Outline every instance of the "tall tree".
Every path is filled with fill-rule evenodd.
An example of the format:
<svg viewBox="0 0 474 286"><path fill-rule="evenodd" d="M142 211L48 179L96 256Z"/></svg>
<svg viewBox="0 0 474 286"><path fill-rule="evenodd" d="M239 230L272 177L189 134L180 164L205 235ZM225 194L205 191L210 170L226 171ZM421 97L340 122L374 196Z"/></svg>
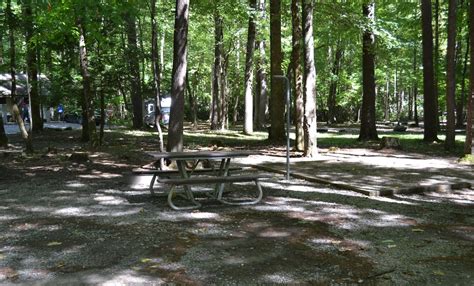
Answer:
<svg viewBox="0 0 474 286"><path fill-rule="evenodd" d="M376 122L375 105L376 101L375 78L375 36L373 32L373 26L375 19L375 3L371 1L363 4L363 14L367 20L367 26L364 31L363 36L363 52L362 67L363 71L362 75L363 79L363 95L361 113L361 125L360 129L359 140L374 140L378 139L378 136L376 128Z"/></svg>
<svg viewBox="0 0 474 286"><path fill-rule="evenodd" d="M301 58L302 42L302 21L301 0L292 0L291 4L292 26L292 77L295 110L295 134L296 132L295 144L296 150L303 151L304 147L304 132L303 128L304 118L304 107L303 84L302 57Z"/></svg>
<svg viewBox="0 0 474 286"><path fill-rule="evenodd" d="M91 78L89 70L88 57L86 45L85 35L84 20L80 15L77 24L80 36L79 41L79 51L81 72L82 76L83 94L82 102L83 104L83 113L85 116L83 122L83 139L90 142L90 146L94 147L98 146L99 142L97 136L95 124L94 104L94 100L92 95L91 86ZM85 131L88 134L84 134Z"/></svg>
<svg viewBox="0 0 474 286"><path fill-rule="evenodd" d="M9 30L8 39L9 37L10 59L10 65L11 87L10 94L12 103L10 107L13 116L19 127L21 136L25 142L26 152L30 153L33 152L33 148L31 135L27 131L23 120L20 114L20 110L17 104L16 87L16 53L15 40L14 33L16 20L13 11L11 4L11 0L8 0L6 8L6 17L7 23Z"/></svg>
<svg viewBox="0 0 474 286"><path fill-rule="evenodd" d="M186 81L187 59L187 42L188 30L189 8L189 0L176 0L175 20L174 31L173 54L172 87L171 93L172 97L172 101L169 125L167 151L182 151L183 147L183 130L184 108L184 96Z"/></svg>
<svg viewBox="0 0 474 286"><path fill-rule="evenodd" d="M304 132L304 157L312 157L318 154L317 145L317 127L316 104L316 72L314 58L313 20L313 0L303 0L303 25L304 47L304 122L303 126Z"/></svg>
<svg viewBox="0 0 474 286"><path fill-rule="evenodd" d="M127 55L129 67L130 80L131 92L131 97L133 109L133 128L138 129L142 128L143 124L143 101L141 91L140 71L139 60L139 55L137 41L137 35L136 20L135 11L132 6L128 8L125 14L125 23L127 38L127 42L128 46L127 51Z"/></svg>
<svg viewBox="0 0 474 286"><path fill-rule="evenodd" d="M474 154L473 149L472 151L474 145L472 141L474 137L472 133L474 120L473 121L474 113L474 63L473 65L474 59L474 0L470 0L469 24L469 28L470 46L471 46L470 53L470 60L471 58L470 67L470 95L468 99L468 113L466 127L466 139L464 149L464 154Z"/></svg>
<svg viewBox="0 0 474 286"><path fill-rule="evenodd" d="M413 63L413 74L415 75L413 81L413 113L415 122L415 126L419 127L418 107L417 103L418 91L418 83L417 78L416 76L418 72L417 57L417 47L414 48Z"/></svg>
<svg viewBox="0 0 474 286"><path fill-rule="evenodd" d="M30 123L32 132L42 131L43 127L43 122L40 110L41 106L40 105L41 101L39 96L38 83L38 78L37 57L36 46L33 41L33 36L35 35L35 31L33 21L32 3L31 0L26 0L22 2L23 7L25 32L26 37L27 53L27 59L28 81L30 88L30 104L32 119Z"/></svg>
<svg viewBox="0 0 474 286"><path fill-rule="evenodd" d="M334 55L334 59L331 73L328 100L327 107L328 105L328 123L334 123L337 121L336 116L336 103L337 89L338 79L343 51L342 47L341 40L338 40L335 49Z"/></svg>
<svg viewBox="0 0 474 286"><path fill-rule="evenodd" d="M266 68L265 38L263 32L259 30L257 43L256 43L258 50L258 56L256 78L256 127L261 130L264 126L266 121L267 107L267 91ZM266 17L265 0L258 0L259 20L263 22Z"/></svg>
<svg viewBox="0 0 474 286"><path fill-rule="evenodd" d="M211 122L211 129L216 130L220 128L222 117L222 105L221 100L222 88L222 78L221 80L223 65L223 21L222 17L219 12L217 5L214 12L214 58L213 74L212 91L212 99Z"/></svg>
<svg viewBox="0 0 474 286"><path fill-rule="evenodd" d="M438 132L437 123L437 99L435 91L435 83L433 61L433 36L432 23L431 0L422 0L421 3L422 27L422 37L423 59L423 100L424 122L424 141L429 142L438 141L437 132Z"/></svg>
<svg viewBox="0 0 474 286"><path fill-rule="evenodd" d="M7 146L8 148L8 137L6 135L5 129L4 127L3 116L0 116L0 147L6 148Z"/></svg>
<svg viewBox="0 0 474 286"><path fill-rule="evenodd" d="M157 32L156 11L156 0L151 0L150 19L151 17L151 62L153 78L153 92L155 100L155 125L157 129L158 133L158 137L159 151L162 152L164 151L164 146L163 135L159 120L161 112L161 97L160 90L161 74L159 60ZM160 167L163 168L163 160L160 160Z"/></svg>
<svg viewBox="0 0 474 286"><path fill-rule="evenodd" d="M455 59L456 39L456 0L449 0L448 21L448 28L447 59L447 71L446 80L447 88L446 92L447 110L447 117L446 134L445 147L448 151L455 147L455 99L456 83L455 79L456 65Z"/></svg>
<svg viewBox="0 0 474 286"><path fill-rule="evenodd" d="M246 51L245 74L245 88L244 103L245 107L244 120L244 133L249 134L253 133L253 62L255 46L256 36L256 25L255 21L256 11L256 0L249 0L250 11L248 27L247 42Z"/></svg>
<svg viewBox="0 0 474 286"><path fill-rule="evenodd" d="M270 42L271 72L271 85L270 108L270 119L271 123L269 139L274 142L283 140L285 137L284 117L285 109L285 99L283 90L284 82L280 79L274 77L283 75L282 67L281 67L283 59L281 41L281 0L272 0L270 7Z"/></svg>

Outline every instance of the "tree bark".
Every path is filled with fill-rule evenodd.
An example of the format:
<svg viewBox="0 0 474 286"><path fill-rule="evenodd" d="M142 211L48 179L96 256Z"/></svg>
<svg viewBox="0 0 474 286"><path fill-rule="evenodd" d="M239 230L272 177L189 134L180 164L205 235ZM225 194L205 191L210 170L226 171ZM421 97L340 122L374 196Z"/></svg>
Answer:
<svg viewBox="0 0 474 286"><path fill-rule="evenodd" d="M159 120L161 112L161 103L160 84L161 80L160 73L161 75L159 60L158 47L156 13L156 0L151 0L150 19L151 17L151 62L153 77L153 92L155 99L155 125L157 129L158 135L158 146L160 152L164 152L164 148L163 133L160 124ZM160 169L164 168L164 164L163 160L160 160Z"/></svg>
<svg viewBox="0 0 474 286"><path fill-rule="evenodd" d="M256 106L256 127L261 130L264 128L266 121L266 117L268 108L267 85L266 73L265 68L266 64L265 41L263 33L259 32L259 38L257 42L258 52L258 57L256 79L256 91L257 95ZM265 20L266 16L265 4L265 0L257 0L259 1L258 5L259 17L261 21Z"/></svg>
<svg viewBox="0 0 474 286"><path fill-rule="evenodd" d="M328 123L337 123L336 112L336 102L337 90L338 78L340 69L340 65L343 53L343 52L340 40L338 40L336 47L333 65L331 73L328 100Z"/></svg>
<svg viewBox="0 0 474 286"><path fill-rule="evenodd" d="M413 73L414 77L413 84L413 117L415 121L415 126L419 126L419 122L417 106L418 85L417 76L418 71L417 58L417 47L414 48L413 59Z"/></svg>
<svg viewBox="0 0 474 286"><path fill-rule="evenodd" d="M183 151L183 131L184 109L184 97L186 80L187 60L187 40L188 30L189 8L189 0L176 0L175 22L174 29L173 52L172 88L172 100L170 117L168 135L167 151Z"/></svg>
<svg viewBox="0 0 474 286"><path fill-rule="evenodd" d="M37 55L35 45L32 39L35 33L33 22L32 4L31 0L27 0L23 2L23 6L24 20L27 50L27 56L28 82L31 89L29 93L30 97L31 119L30 123L32 132L37 132L43 130L43 121L41 115L41 99L39 95L38 88L38 78Z"/></svg>
<svg viewBox="0 0 474 286"><path fill-rule="evenodd" d="M249 134L253 133L253 67L253 60L255 47L256 35L256 25L255 21L256 7L256 0L249 0L250 12L248 27L247 43L246 50L245 77L245 88L244 103L245 107L244 120L244 133Z"/></svg>
<svg viewBox="0 0 474 286"><path fill-rule="evenodd" d="M421 0L422 29L423 64L423 99L424 121L424 141L429 142L438 141L437 132L438 132L437 121L437 99L435 91L435 83L433 63L433 40L432 23L431 0Z"/></svg>
<svg viewBox="0 0 474 286"><path fill-rule="evenodd" d="M439 0L435 0L435 9L434 7L435 15L435 25L434 23L435 30L434 35L435 35L434 58L434 91L436 115L435 119L436 121L436 128L440 131L439 112L439 80L440 74L439 70L440 50L439 40L440 36L439 29L439 20L440 16Z"/></svg>
<svg viewBox="0 0 474 286"><path fill-rule="evenodd" d="M214 13L215 29L214 60L213 75L212 102L211 125L211 130L217 130L220 126L222 113L221 108L221 93L222 86L221 85L222 81L221 78L222 72L223 34L223 20L216 7Z"/></svg>
<svg viewBox="0 0 474 286"><path fill-rule="evenodd" d="M470 94L468 102L468 111L466 127L466 139L464 149L464 154L474 154L473 149L474 144L473 143L473 136L472 132L474 112L474 64L472 64L474 57L474 1L472 0L470 2L469 22L470 24L469 28L470 46L471 46L470 53L471 62L470 67Z"/></svg>
<svg viewBox="0 0 474 286"><path fill-rule="evenodd" d="M83 92L83 115L86 115L83 118L83 134L82 138L87 140L92 148L97 147L99 142L97 137L96 130L94 108L94 102L91 89L91 82L89 70L88 65L88 58L86 46L85 35L85 31L84 24L82 19L78 19L77 23L79 31L80 36L79 43L79 51L81 72L82 76ZM84 129L87 131L87 135L84 134Z"/></svg>
<svg viewBox="0 0 474 286"><path fill-rule="evenodd" d="M455 146L455 108L456 102L455 98L456 84L455 78L456 66L455 58L456 40L456 17L457 19L456 10L456 0L449 0L448 15L448 31L447 62L447 71L446 82L447 88L446 92L447 114L446 132L445 149L452 150Z"/></svg>
<svg viewBox="0 0 474 286"><path fill-rule="evenodd" d="M304 47L304 122L303 126L304 132L304 157L312 157L316 156L318 152L317 147L317 128L316 105L316 72L314 58L313 20L313 0L303 0L303 25Z"/></svg>
<svg viewBox="0 0 474 286"><path fill-rule="evenodd" d="M4 126L3 116L0 116L0 147L5 148L9 147L8 146L8 136L7 138Z"/></svg>
<svg viewBox="0 0 474 286"><path fill-rule="evenodd" d="M284 80L278 79L274 77L284 75L281 67L283 55L282 56L281 37L281 0L272 0L270 7L270 40L271 48L270 46L271 66L271 85L270 108L270 120L271 124L270 129L269 139L273 142L283 141L285 137L285 127L284 123L285 105L285 99L283 89Z"/></svg>
<svg viewBox="0 0 474 286"><path fill-rule="evenodd" d="M291 4L292 26L292 71L294 96L295 114L295 149L299 151L304 151L304 132L303 128L304 118L304 107L303 84L302 58L301 54L302 46L302 19L301 0L292 0Z"/></svg>
<svg viewBox="0 0 474 286"><path fill-rule="evenodd" d="M133 109L133 129L139 129L143 127L143 101L141 93L141 88L139 58L138 53L137 38L136 19L131 11L127 11L125 15L125 24L127 36L127 41L128 45L127 49L127 53L129 68L130 77L131 93L131 98Z"/></svg>
<svg viewBox="0 0 474 286"><path fill-rule="evenodd" d="M376 128L375 105L376 101L375 86L375 36L371 27L365 29L363 36L363 57L362 61L363 67L363 97L361 111L361 125L360 129L359 140L377 140L378 136ZM367 19L369 25L372 26L375 19L375 2L370 2L363 5L363 14Z"/></svg>
<svg viewBox="0 0 474 286"><path fill-rule="evenodd" d="M466 101L466 80L468 63L469 53L471 47L470 46L469 39L470 41L469 33L467 33L466 38L466 49L463 61L463 67L461 79L461 92L459 102L457 108L456 107L457 113L457 121L456 125L460 128L463 127L464 121L464 105Z"/></svg>
<svg viewBox="0 0 474 286"><path fill-rule="evenodd" d="M192 81L187 73L186 79L187 79L186 83L188 92L190 109L191 109L191 114L193 125L193 130L196 130L198 126L197 117L197 103L195 91L197 87L198 83L198 76L199 75L195 74ZM196 87L192 90L191 86L190 81L192 82L192 86Z"/></svg>
<svg viewBox="0 0 474 286"><path fill-rule="evenodd" d="M387 77L386 82L386 90L384 98L384 119L385 121L389 121L390 119L390 79L391 78Z"/></svg>
<svg viewBox="0 0 474 286"><path fill-rule="evenodd" d="M31 153L35 150L33 150L32 140L31 136L26 129L24 122L20 114L20 111L16 102L16 53L15 40L14 33L15 21L13 13L11 6L11 0L7 0L6 14L9 31L10 64L11 86L11 98L12 104L10 107L12 114L16 121L20 130L20 134L25 142L25 149L27 153Z"/></svg>

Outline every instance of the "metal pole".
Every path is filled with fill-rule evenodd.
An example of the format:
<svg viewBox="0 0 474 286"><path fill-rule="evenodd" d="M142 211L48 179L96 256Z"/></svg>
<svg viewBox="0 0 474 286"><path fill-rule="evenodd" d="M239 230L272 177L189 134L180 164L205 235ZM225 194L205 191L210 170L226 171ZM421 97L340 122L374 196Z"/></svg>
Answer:
<svg viewBox="0 0 474 286"><path fill-rule="evenodd" d="M290 123L291 125L290 114L291 107L290 100L290 91L291 93L289 79L285 76L281 75L277 75L273 78L279 79L283 79L285 80L286 88L286 102L287 114L286 135L287 139L286 154L286 180L290 181Z"/></svg>

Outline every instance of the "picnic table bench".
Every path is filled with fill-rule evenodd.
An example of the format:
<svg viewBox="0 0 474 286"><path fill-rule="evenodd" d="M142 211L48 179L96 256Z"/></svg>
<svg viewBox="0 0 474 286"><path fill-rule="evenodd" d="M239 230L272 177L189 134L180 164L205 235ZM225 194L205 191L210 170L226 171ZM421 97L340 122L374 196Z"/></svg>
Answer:
<svg viewBox="0 0 474 286"><path fill-rule="evenodd" d="M153 183L158 182L171 187L167 193L169 206L176 210L187 210L200 208L201 204L195 200L194 193L199 192L191 187L197 185L213 184L215 188L211 191L205 191L207 195L225 204L236 205L246 205L259 203L263 196L263 191L260 184L260 180L269 177L261 174L243 175L231 175L229 171L240 170L240 167L230 167L230 162L232 158L247 157L257 153L246 151L201 151L197 152L148 152L156 159L166 159L175 161L179 170L146 170L148 169L134 170L138 173L153 175L150 185L150 190L153 195ZM246 182L254 182L257 188L255 198L248 200L232 200L224 199L223 196L226 184L237 183L243 183ZM202 160L216 161L220 161L219 168L212 168L196 169L197 164ZM189 201L192 205L184 206L177 206L172 200L178 195L180 195ZM181 177L169 178L164 177L171 174L179 174ZM193 167L189 168L186 165L186 161L194 161ZM195 174L204 174L207 176L191 176ZM177 191L177 187L183 188Z"/></svg>

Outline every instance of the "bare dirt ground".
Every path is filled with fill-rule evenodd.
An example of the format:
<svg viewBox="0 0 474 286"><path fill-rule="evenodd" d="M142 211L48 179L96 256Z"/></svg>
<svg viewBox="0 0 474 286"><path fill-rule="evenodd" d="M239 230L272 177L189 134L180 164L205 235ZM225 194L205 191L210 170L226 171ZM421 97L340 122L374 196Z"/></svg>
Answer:
<svg viewBox="0 0 474 286"><path fill-rule="evenodd" d="M197 211L172 211L163 197L152 197L147 190L147 177L132 177L130 169L151 161L142 151L155 149L157 139L124 134L107 134L108 145L89 155L91 161L77 162L69 160L70 153L83 148L78 142L79 132L74 131L49 131L35 138L37 152L32 157L15 152L0 152L0 284L76 285L173 284L208 285L300 284L321 285L472 285L474 281L474 191L468 188L448 191L398 195L389 197L371 197L358 193L298 179L284 180L281 174L263 182L265 196L261 204L245 207L225 206L212 200L202 199L203 207ZM281 148L253 146L258 149L281 156ZM243 163L258 163L260 156ZM251 185L241 185L239 189L252 189ZM372 174L367 174L354 173L353 178ZM19 147L18 137L11 142ZM431 172L426 167L418 172ZM337 157L343 162L345 156Z"/></svg>

